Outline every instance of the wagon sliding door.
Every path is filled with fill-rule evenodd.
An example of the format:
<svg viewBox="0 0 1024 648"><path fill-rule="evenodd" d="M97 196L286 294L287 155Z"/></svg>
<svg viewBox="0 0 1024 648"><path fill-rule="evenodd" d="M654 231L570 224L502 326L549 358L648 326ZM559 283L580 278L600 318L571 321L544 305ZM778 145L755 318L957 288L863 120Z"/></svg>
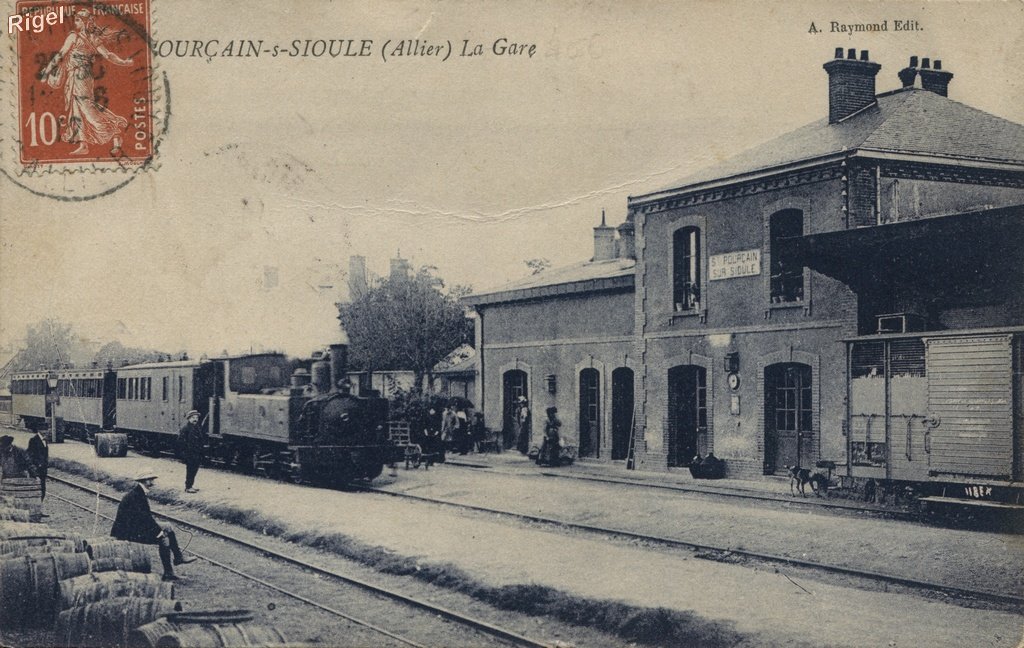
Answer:
<svg viewBox="0 0 1024 648"><path fill-rule="evenodd" d="M1013 471L1013 430L1011 336L979 336L958 338L936 338L927 340L927 361L929 377L929 413L938 424L931 430L931 472L939 477L954 475L1010 479Z"/></svg>

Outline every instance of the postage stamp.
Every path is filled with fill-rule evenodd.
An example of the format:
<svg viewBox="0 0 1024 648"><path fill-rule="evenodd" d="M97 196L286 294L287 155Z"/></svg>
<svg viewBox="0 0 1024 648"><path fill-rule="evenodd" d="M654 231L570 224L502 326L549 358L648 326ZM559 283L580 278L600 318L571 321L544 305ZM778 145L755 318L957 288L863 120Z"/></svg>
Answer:
<svg viewBox="0 0 1024 648"><path fill-rule="evenodd" d="M61 3L50 0L20 0L16 5L16 14L24 19L17 27L17 47L20 163L27 166L46 164L79 164L83 162L110 162L126 165L144 164L153 155L152 82L151 57L148 42L150 19L150 0L135 0L130 3L104 4Z"/></svg>

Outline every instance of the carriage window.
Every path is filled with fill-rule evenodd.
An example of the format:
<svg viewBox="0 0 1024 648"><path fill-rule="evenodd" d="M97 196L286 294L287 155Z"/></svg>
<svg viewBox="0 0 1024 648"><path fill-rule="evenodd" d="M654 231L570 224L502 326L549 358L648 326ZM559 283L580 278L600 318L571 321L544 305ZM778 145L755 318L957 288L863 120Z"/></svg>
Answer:
<svg viewBox="0 0 1024 648"><path fill-rule="evenodd" d="M919 338L895 340L890 341L890 372L891 376L925 377L926 373L925 366L925 345L923 340Z"/></svg>
<svg viewBox="0 0 1024 648"><path fill-rule="evenodd" d="M675 312L695 311L700 309L700 229L695 227L685 227L676 231L673 236L673 299Z"/></svg>
<svg viewBox="0 0 1024 648"><path fill-rule="evenodd" d="M255 384L256 380L256 367L252 366L244 366L241 370L241 374L242 382L246 385L251 385Z"/></svg>
<svg viewBox="0 0 1024 648"><path fill-rule="evenodd" d="M885 362L884 357L885 352L884 343L880 342L866 342L853 344L851 355L851 378L884 377Z"/></svg>
<svg viewBox="0 0 1024 648"><path fill-rule="evenodd" d="M165 376L162 379L162 401L168 401L169 377Z"/></svg>
<svg viewBox="0 0 1024 648"><path fill-rule="evenodd" d="M117 390L116 397L123 400L127 398L126 378L117 378Z"/></svg>
<svg viewBox="0 0 1024 648"><path fill-rule="evenodd" d="M179 402L185 402L185 397L184 376L178 376L178 398Z"/></svg>

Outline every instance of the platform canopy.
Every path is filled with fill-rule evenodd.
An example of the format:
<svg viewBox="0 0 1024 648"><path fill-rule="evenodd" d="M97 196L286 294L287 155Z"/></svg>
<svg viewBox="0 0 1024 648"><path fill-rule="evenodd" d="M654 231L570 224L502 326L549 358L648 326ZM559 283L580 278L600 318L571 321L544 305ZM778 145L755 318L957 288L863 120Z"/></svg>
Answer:
<svg viewBox="0 0 1024 648"><path fill-rule="evenodd" d="M1024 205L1016 206L795 237L781 242L773 253L780 254L787 265L804 266L841 281L859 294L866 294L900 285L909 285L938 294L985 288L986 283L1024 282Z"/></svg>

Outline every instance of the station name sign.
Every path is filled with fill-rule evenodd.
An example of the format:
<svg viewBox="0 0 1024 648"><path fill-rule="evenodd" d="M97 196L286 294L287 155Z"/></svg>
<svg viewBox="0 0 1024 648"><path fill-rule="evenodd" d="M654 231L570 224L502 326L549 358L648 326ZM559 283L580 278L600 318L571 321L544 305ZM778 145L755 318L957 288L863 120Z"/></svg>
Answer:
<svg viewBox="0 0 1024 648"><path fill-rule="evenodd" d="M709 280L717 280L749 276L755 276L761 274L761 253L759 249L753 249L710 256Z"/></svg>

